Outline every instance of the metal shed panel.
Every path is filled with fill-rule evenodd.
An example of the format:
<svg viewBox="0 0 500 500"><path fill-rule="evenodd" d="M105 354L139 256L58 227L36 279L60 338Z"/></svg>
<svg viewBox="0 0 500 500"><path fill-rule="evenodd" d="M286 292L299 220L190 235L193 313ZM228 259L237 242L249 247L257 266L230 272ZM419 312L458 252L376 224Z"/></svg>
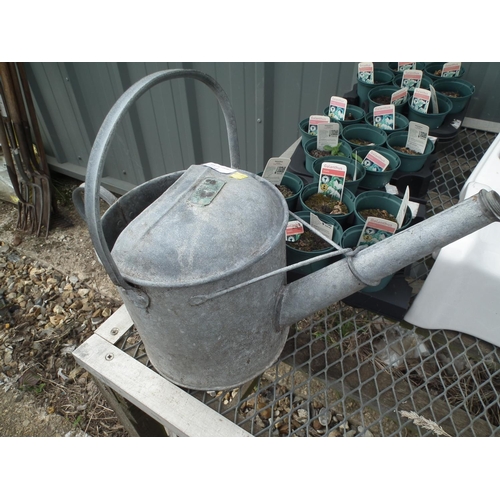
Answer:
<svg viewBox="0 0 500 500"><path fill-rule="evenodd" d="M342 95L351 90L356 80L357 62L197 62L187 63L137 62L103 63L79 62L75 63L27 63L27 70L36 103L45 144L51 163L57 170L83 179L92 144L105 116L122 93L131 85L148 74L168 68L192 68L208 73L218 81L227 93L235 111L240 145L241 167L253 172L261 171L270 157L280 155L299 136L298 123L311 114L322 114L332 95ZM207 161L229 164L229 155L224 118L215 98L208 88L195 80L181 79L159 85L140 98L121 123L107 158L104 175L107 186L121 192L152 178L186 168L191 164ZM500 62L463 63L466 70L465 78L476 86L476 93L469 106L468 117L500 123L500 105L496 90L500 83ZM387 63L375 63L380 67L387 67Z"/></svg>

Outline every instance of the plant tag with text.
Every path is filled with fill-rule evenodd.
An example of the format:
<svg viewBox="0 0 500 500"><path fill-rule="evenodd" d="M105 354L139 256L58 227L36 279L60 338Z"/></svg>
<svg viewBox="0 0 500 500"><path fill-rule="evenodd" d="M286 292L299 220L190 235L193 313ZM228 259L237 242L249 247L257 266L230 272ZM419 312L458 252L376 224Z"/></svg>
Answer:
<svg viewBox="0 0 500 500"><path fill-rule="evenodd" d="M367 217L364 227L359 238L357 246L369 246L379 242L394 234L398 228L397 223L382 218L374 217Z"/></svg>
<svg viewBox="0 0 500 500"><path fill-rule="evenodd" d="M409 89L413 89L420 88L423 76L423 72L420 70L404 70L401 83L401 87L405 87Z"/></svg>
<svg viewBox="0 0 500 500"><path fill-rule="evenodd" d="M322 234L331 241L333 238L334 230L334 226L323 221L315 214L311 212L310 217L310 222L311 226Z"/></svg>
<svg viewBox="0 0 500 500"><path fill-rule="evenodd" d="M402 105L406 102L408 95L408 88L404 87L400 89L391 94L391 101L390 103L396 106Z"/></svg>
<svg viewBox="0 0 500 500"><path fill-rule="evenodd" d="M343 192L347 171L347 167L344 165L336 163L324 162L321 167L320 176L318 186L318 193L320 193L340 201L342 200Z"/></svg>
<svg viewBox="0 0 500 500"><path fill-rule="evenodd" d="M302 224L298 221L289 221L286 228L285 236L285 240L289 242L295 242L299 240L301 235L305 232Z"/></svg>
<svg viewBox="0 0 500 500"><path fill-rule="evenodd" d="M410 105L413 109L422 113L428 113L429 104L431 99L431 94L430 90L425 89L417 88L414 92L413 98Z"/></svg>
<svg viewBox="0 0 500 500"><path fill-rule="evenodd" d="M273 184L280 185L282 180L291 161L291 158L285 158L277 157L275 158L270 158L265 167L262 177L264 178Z"/></svg>
<svg viewBox="0 0 500 500"><path fill-rule="evenodd" d="M461 66L461 62L448 62L443 65L442 71L440 76L443 77L447 78L452 77L458 77L460 73Z"/></svg>
<svg viewBox="0 0 500 500"><path fill-rule="evenodd" d="M228 167L212 162L208 162L203 164L203 165L213 169L221 173L228 174L235 173L237 169L235 169Z"/></svg>
<svg viewBox="0 0 500 500"><path fill-rule="evenodd" d="M370 150L363 160L363 165L366 170L377 172L381 172L385 170L390 163L389 159L388 159L381 154L373 150Z"/></svg>
<svg viewBox="0 0 500 500"><path fill-rule="evenodd" d="M422 154L424 153L426 148L429 132L429 126L420 123L411 121L409 124L406 147L417 153Z"/></svg>
<svg viewBox="0 0 500 500"><path fill-rule="evenodd" d="M409 201L410 194L409 190L409 186L407 186L402 201L400 208L396 217L398 228L402 227L406 214Z"/></svg>
<svg viewBox="0 0 500 500"><path fill-rule="evenodd" d="M358 65L358 80L365 83L374 84L374 68L373 63L369 62L359 62Z"/></svg>
<svg viewBox="0 0 500 500"><path fill-rule="evenodd" d="M326 123L322 123L318 125L317 148L322 151L329 150L331 151L333 148L337 147L339 143L340 127L339 123L331 122ZM328 120L330 118L326 117Z"/></svg>
<svg viewBox="0 0 500 500"><path fill-rule="evenodd" d="M383 130L394 130L395 118L395 106L392 104L388 105L376 106L373 110L373 125Z"/></svg>
<svg viewBox="0 0 500 500"><path fill-rule="evenodd" d="M416 69L416 62L398 62L397 65L397 69L398 71L403 72L406 70L412 70Z"/></svg>
<svg viewBox="0 0 500 500"><path fill-rule="evenodd" d="M329 117L322 115L311 115L309 118L308 134L315 136L319 135L318 134L318 125L322 123L329 123L330 121Z"/></svg>
<svg viewBox="0 0 500 500"><path fill-rule="evenodd" d="M330 100L328 116L332 119L340 121L345 120L346 111L347 105L347 99L340 97L332 96Z"/></svg>

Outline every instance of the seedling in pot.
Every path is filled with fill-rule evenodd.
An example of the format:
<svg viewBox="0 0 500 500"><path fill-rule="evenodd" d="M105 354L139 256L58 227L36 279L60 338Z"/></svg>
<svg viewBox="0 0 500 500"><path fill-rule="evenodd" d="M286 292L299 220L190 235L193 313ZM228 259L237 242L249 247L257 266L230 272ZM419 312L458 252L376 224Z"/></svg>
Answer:
<svg viewBox="0 0 500 500"><path fill-rule="evenodd" d="M340 152L341 147L341 143L339 142L340 128L338 123L320 123L318 127L317 148L310 151L311 156L318 158L328 156L346 156Z"/></svg>
<svg viewBox="0 0 500 500"><path fill-rule="evenodd" d="M326 162L322 164L318 184L318 192L309 197L306 204L310 209L320 213L337 215L349 213L349 209L342 200L347 170L345 165L334 163Z"/></svg>

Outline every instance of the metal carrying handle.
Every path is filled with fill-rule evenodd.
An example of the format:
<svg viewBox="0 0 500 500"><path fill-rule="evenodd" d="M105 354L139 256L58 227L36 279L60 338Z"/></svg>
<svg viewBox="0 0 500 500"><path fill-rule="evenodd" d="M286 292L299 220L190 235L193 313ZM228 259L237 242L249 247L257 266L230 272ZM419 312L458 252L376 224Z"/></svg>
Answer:
<svg viewBox="0 0 500 500"><path fill-rule="evenodd" d="M75 207L80 217L86 222L85 211L85 206L83 200L83 196L85 192L85 183L83 183L72 191L72 200ZM99 197L104 201L110 206L117 200L116 196L101 185L100 187Z"/></svg>
<svg viewBox="0 0 500 500"><path fill-rule="evenodd" d="M104 161L120 120L139 97L154 86L164 81L181 78L192 78L200 81L209 87L216 96L224 114L229 144L231 167L238 169L240 164L239 147L237 135L236 121L232 107L226 94L217 81L210 76L197 70L176 69L157 72L143 78L124 92L111 109L105 119L96 137L89 159L85 183L85 214L91 238L98 256L111 279L115 285L133 293L139 304L146 308L149 298L125 281L112 257L104 236L100 215L99 202L100 183L104 165Z"/></svg>

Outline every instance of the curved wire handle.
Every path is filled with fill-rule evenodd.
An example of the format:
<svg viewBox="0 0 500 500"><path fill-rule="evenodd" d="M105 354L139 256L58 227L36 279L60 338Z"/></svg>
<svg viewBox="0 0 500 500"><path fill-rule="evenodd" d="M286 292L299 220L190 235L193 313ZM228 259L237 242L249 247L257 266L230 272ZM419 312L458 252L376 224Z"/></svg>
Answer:
<svg viewBox="0 0 500 500"><path fill-rule="evenodd" d="M217 81L210 76L197 70L178 69L157 72L143 78L128 89L117 101L107 115L96 137L89 159L85 183L85 212L91 238L98 256L114 284L126 290L136 290L123 277L118 269L105 240L100 216L99 201L99 194L100 182L104 166L104 161L120 120L136 100L155 85L165 81L180 78L193 78L207 85L215 94L224 114L229 144L231 167L238 169L240 165L240 159L235 116L227 95Z"/></svg>

